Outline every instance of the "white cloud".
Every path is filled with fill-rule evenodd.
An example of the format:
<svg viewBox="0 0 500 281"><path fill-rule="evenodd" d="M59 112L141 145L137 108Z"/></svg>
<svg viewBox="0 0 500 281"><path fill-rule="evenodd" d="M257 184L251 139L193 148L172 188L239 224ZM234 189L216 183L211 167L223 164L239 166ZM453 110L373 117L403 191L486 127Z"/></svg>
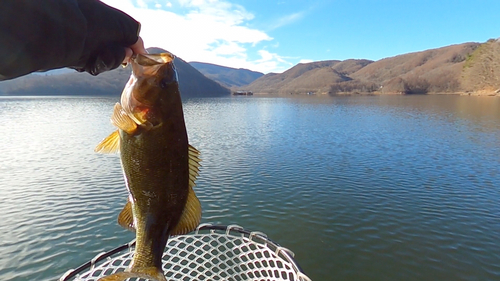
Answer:
<svg viewBox="0 0 500 281"><path fill-rule="evenodd" d="M272 24L270 28L271 30L274 29L287 25L291 24L303 18L305 14L304 12L296 12L298 13L293 13L282 17L278 19L277 20L277 21Z"/></svg>
<svg viewBox="0 0 500 281"><path fill-rule="evenodd" d="M313 62L313 60L309 59L302 59L298 62L301 63L309 63Z"/></svg>
<svg viewBox="0 0 500 281"><path fill-rule="evenodd" d="M138 6L142 8L147 8L147 5L145 1L143 0L138 0L136 1Z"/></svg>
<svg viewBox="0 0 500 281"><path fill-rule="evenodd" d="M272 53L266 50L259 50L258 52L261 57L260 59L256 61L258 64L270 69L280 69L284 67L286 69L292 66L292 63L288 62L287 62L286 58L279 55L275 53Z"/></svg>
<svg viewBox="0 0 500 281"><path fill-rule="evenodd" d="M186 61L196 61L212 63L237 68L245 68L266 73L283 71L292 65L284 58L266 51L266 44L277 45L276 41L263 31L249 27L248 23L253 19L254 15L250 13L242 6L222 0L173 0L169 1L141 0L101 0L105 3L129 14L141 23L141 35L147 47L160 47L168 50ZM166 7L164 9L156 7Z"/></svg>

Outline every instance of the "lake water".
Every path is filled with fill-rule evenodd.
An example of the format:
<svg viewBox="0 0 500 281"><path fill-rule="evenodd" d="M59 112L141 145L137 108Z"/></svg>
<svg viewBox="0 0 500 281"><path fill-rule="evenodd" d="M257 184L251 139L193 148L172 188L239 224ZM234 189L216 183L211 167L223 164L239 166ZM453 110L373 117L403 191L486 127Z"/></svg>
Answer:
<svg viewBox="0 0 500 281"><path fill-rule="evenodd" d="M295 252L297 261L313 280L500 280L500 99L492 97L437 96L373 96L324 98L316 97L291 98L259 97L255 96L186 100L184 106L190 142L201 151L203 161L196 191L203 205L203 222L240 225L247 229L265 232L268 237ZM98 155L93 152L94 145L114 130L109 121L113 105L119 98L59 97L2 97L0 101L0 280L56 280L68 269L77 267L101 252L128 242L135 236L117 225L116 218L127 197L117 155Z"/></svg>

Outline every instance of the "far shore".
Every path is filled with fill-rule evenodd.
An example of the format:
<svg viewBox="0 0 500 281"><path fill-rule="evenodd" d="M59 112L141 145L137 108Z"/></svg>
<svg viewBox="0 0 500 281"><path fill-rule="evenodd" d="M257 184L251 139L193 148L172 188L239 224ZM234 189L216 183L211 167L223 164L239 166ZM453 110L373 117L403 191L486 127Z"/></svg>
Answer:
<svg viewBox="0 0 500 281"><path fill-rule="evenodd" d="M389 93L377 91L373 92L340 92L336 93L320 92L316 93L312 92L306 93L276 93L258 92L254 92L253 95L268 96L278 96L282 97L297 96L357 96L355 95L364 96L377 96L404 95L448 95L471 96L479 96L496 97L500 97L500 90L493 91L483 90L482 91L462 92L431 92L423 94L409 94L401 92L393 92Z"/></svg>

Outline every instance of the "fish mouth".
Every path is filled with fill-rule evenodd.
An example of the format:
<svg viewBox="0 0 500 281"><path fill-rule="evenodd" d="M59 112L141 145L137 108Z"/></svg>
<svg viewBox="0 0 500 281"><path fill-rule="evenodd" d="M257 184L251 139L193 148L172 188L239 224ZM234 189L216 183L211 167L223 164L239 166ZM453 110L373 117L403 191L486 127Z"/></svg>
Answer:
<svg viewBox="0 0 500 281"><path fill-rule="evenodd" d="M154 117L155 114L154 105L158 95L157 91L151 90L157 88L159 72L160 69L167 64L173 63L175 56L168 52L157 54L134 54L131 59L130 63L132 67L132 74L122 93L121 102L123 109L131 119L139 125L151 126L150 122Z"/></svg>
<svg viewBox="0 0 500 281"><path fill-rule="evenodd" d="M137 77L144 76L150 76L155 75L160 67L165 64L173 62L175 56L168 52L157 54L134 54L131 59L132 70L133 74Z"/></svg>

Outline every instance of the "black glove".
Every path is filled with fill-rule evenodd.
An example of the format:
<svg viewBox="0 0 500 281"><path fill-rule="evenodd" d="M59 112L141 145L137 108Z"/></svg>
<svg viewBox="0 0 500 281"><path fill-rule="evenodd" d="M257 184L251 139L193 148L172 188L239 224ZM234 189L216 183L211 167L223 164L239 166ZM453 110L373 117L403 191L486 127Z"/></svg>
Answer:
<svg viewBox="0 0 500 281"><path fill-rule="evenodd" d="M84 47L79 62L73 68L79 71L85 71L93 75L98 75L98 74L118 67L123 61L125 57L125 52L124 48L133 44L138 40L138 34L140 30L140 24L128 15L120 11L106 5L100 1L92 0L77 0L78 4L82 13L87 21L87 34Z"/></svg>
<svg viewBox="0 0 500 281"><path fill-rule="evenodd" d="M0 80L11 79L36 71L40 71L66 67L70 67L79 71L86 71L93 75L118 67L125 57L124 48L133 45L138 39L140 24L128 15L97 0L0 0Z"/></svg>

